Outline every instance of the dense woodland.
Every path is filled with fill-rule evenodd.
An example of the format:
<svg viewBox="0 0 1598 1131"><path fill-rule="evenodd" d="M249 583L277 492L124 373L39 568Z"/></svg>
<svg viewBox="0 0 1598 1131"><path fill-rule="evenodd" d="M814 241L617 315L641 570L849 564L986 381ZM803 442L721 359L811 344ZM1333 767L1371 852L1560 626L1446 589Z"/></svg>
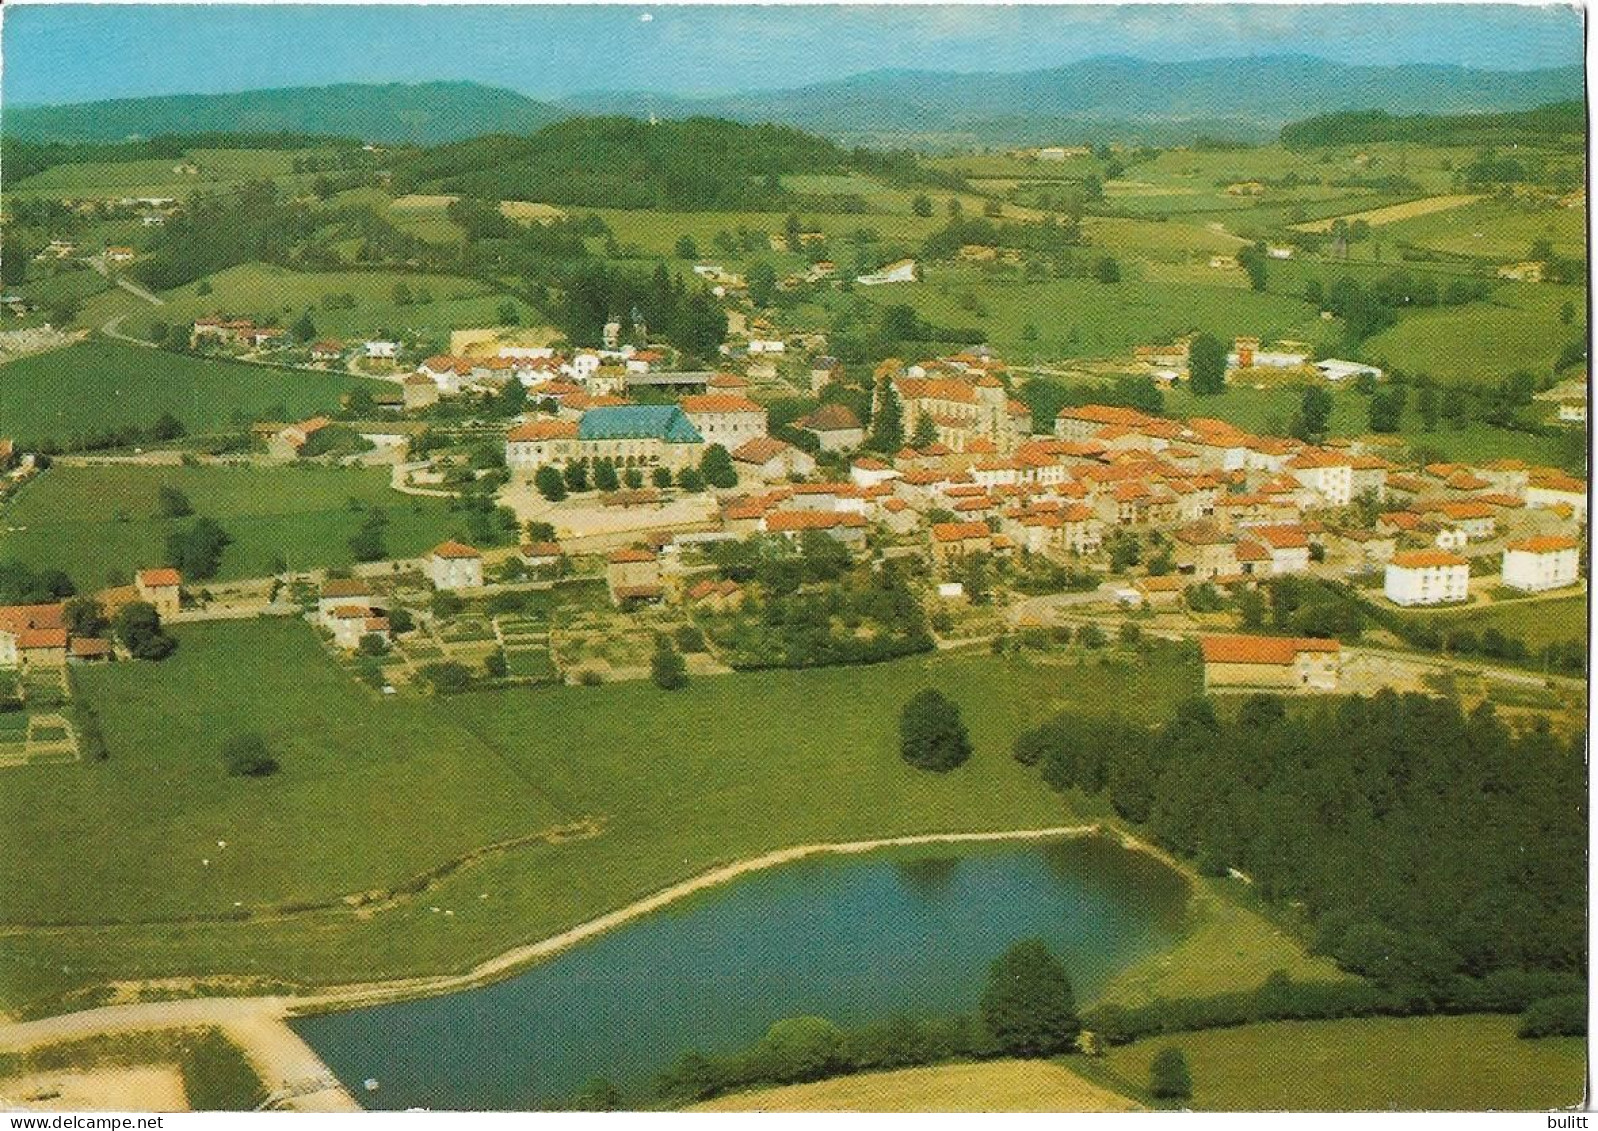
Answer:
<svg viewBox="0 0 1598 1131"><path fill-rule="evenodd" d="M1015 754L1056 788L1106 796L1120 816L1145 826L1158 843L1216 875L1237 868L1268 901L1301 907L1315 926L1315 947L1348 970L1409 996L1417 1006L1449 1000L1459 980L1508 971L1575 973L1585 970L1586 846L1585 735L1560 741L1542 721L1527 731L1513 732L1486 704L1467 714L1452 700L1387 691L1288 711L1279 697L1249 696L1224 723L1210 700L1189 700L1170 721L1155 729L1133 719L1068 712L1017 740Z"/></svg>
<svg viewBox="0 0 1598 1131"><path fill-rule="evenodd" d="M499 199L541 200L556 204L639 209L702 210L765 210L785 208L807 202L781 185L780 176L792 173L845 173L862 163L878 174L910 174L916 164L879 157L857 163L851 154L822 139L793 128L770 125L750 126L723 120L699 118L653 123L622 117L575 118L548 126L530 136L493 136L437 147L396 166L396 190L435 186L443 191ZM834 210L849 210L842 201Z"/></svg>
<svg viewBox="0 0 1598 1131"><path fill-rule="evenodd" d="M1585 108L1581 102L1557 102L1526 111L1491 114L1438 115L1434 114L1395 115L1381 110L1352 110L1319 115L1284 126L1279 138L1290 149L1400 141L1429 145L1522 145L1529 140L1550 141L1561 138L1579 140L1585 132Z"/></svg>

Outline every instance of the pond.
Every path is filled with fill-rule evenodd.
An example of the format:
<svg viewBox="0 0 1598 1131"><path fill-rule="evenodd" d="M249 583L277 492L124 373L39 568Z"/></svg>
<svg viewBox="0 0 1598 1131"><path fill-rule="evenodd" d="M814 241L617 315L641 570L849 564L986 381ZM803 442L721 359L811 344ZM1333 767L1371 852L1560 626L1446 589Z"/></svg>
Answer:
<svg viewBox="0 0 1598 1131"><path fill-rule="evenodd" d="M1116 972L1173 942L1181 930L1189 893L1186 880L1160 862L1101 837L1044 842L923 847L846 856L823 855L751 875L585 942L502 982L440 997L298 1019L292 1024L364 1106L386 1109L526 1110L557 1104L600 1075L635 1095L686 1050L726 1053L753 1043L776 1019L820 1014L844 1026L901 1015L936 1015L975 1010L990 962L1018 938L1042 937L1063 957L1080 1001L1091 999Z"/></svg>

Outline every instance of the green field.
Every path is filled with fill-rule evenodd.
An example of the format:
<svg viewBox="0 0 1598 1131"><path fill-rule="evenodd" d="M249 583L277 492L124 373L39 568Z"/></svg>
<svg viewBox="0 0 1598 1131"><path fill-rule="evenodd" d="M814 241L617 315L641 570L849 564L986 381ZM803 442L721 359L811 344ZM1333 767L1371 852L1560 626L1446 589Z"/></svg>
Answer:
<svg viewBox="0 0 1598 1131"><path fill-rule="evenodd" d="M1363 354L1377 364L1427 372L1441 380L1493 384L1508 373L1522 369L1538 373L1549 372L1565 346L1579 333L1579 325L1564 326L1560 309L1569 302L1579 317L1586 304L1585 288L1543 284L1505 284L1498 286L1490 300L1457 307L1439 307L1406 313L1397 325L1368 339Z"/></svg>
<svg viewBox="0 0 1598 1131"><path fill-rule="evenodd" d="M309 308L318 334L345 337L392 335L435 339L446 346L451 329L498 323L497 309L504 300L481 283L453 276L387 271L299 272L267 264L253 263L237 266L208 277L213 293L200 296L198 281L165 293L166 304L160 308L146 307L128 319L123 332L143 334L154 319L185 326L198 317L224 312L287 325ZM401 305L394 303L394 287L402 282L413 292L429 290L434 301ZM322 300L332 294L353 294L357 305L347 309L326 309Z"/></svg>
<svg viewBox="0 0 1598 1131"><path fill-rule="evenodd" d="M713 866L786 845L917 833L1045 826L1081 818L1009 755L1014 735L1071 702L1121 695L1160 710L1198 687L1195 668L1159 655L1142 665L1064 665L987 657L913 659L869 667L702 677L674 695L643 683L470 694L453 700L375 699L322 657L305 625L253 622L179 629L180 653L165 665L124 664L85 673L83 693L99 712L112 751L109 762L13 771L0 802L0 882L11 919L113 919L247 908L389 886L470 846L587 817L603 822L601 835L492 855L444 879L424 895L360 917L343 908L251 922L109 927L0 937L0 1005L22 1003L103 978L218 972L282 977L309 983L459 969L511 945L544 936ZM977 751L969 764L945 776L911 771L896 754L896 706L923 685L940 686L963 705ZM283 772L260 782L224 778L215 749L224 733L257 726L282 756Z"/></svg>
<svg viewBox="0 0 1598 1131"><path fill-rule="evenodd" d="M114 199L124 197L172 197L180 200L197 191L216 191L253 179L272 178L285 188L310 184L315 174L293 174L294 158L313 151L257 150L217 150L195 149L178 158L57 165L7 187L8 192L20 195L96 199ZM177 168L186 163L198 165L198 173L178 173Z"/></svg>
<svg viewBox="0 0 1598 1131"><path fill-rule="evenodd" d="M1093 357L1130 353L1133 344L1164 341L1196 327L1226 339L1249 333L1269 339L1287 337L1315 341L1325 332L1315 313L1303 301L1283 295L1254 293L1245 286L1200 285L1138 280L1124 276L1121 283L1106 285L1088 278L1052 279L1035 282L994 277L970 268L936 266L926 269L926 282L870 288L868 297L883 304L908 303L924 318L939 326L981 328L996 351L1011 359ZM1029 324L1039 332L1036 340L1028 340L1024 333Z"/></svg>
<svg viewBox="0 0 1598 1131"><path fill-rule="evenodd" d="M1470 206L1384 225L1381 238L1453 254L1498 261L1526 260L1531 244L1538 239L1549 239L1557 255L1585 259L1585 210L1515 202L1484 200Z"/></svg>
<svg viewBox="0 0 1598 1131"><path fill-rule="evenodd" d="M1473 1016L1273 1023L1155 1038L1111 1050L1104 1062L1124 1091L1141 1096L1148 1083L1150 1062L1160 1049L1174 1045L1185 1052L1194 1082L1193 1110L1232 1111L1535 1110L1576 1105L1584 1100L1585 1042L1577 1037L1522 1041L1515 1036L1516 1017L1479 1015Z"/></svg>
<svg viewBox="0 0 1598 1131"><path fill-rule="evenodd" d="M130 424L146 426L169 411L191 432L212 432L243 426L284 409L294 419L337 408L340 396L362 384L359 380L331 374L315 374L182 356L110 342L87 342L52 352L34 355L0 366L0 435L12 436L23 446L47 440L66 442L77 436Z"/></svg>
<svg viewBox="0 0 1598 1131"><path fill-rule="evenodd" d="M1587 599L1580 593L1561 597L1499 601L1488 607L1461 614L1435 618L1427 622L1440 627L1467 629L1479 635L1488 628L1496 628L1507 636L1522 639L1533 652L1548 644L1585 639L1587 635Z"/></svg>
<svg viewBox="0 0 1598 1131"><path fill-rule="evenodd" d="M158 518L158 489L170 485L184 492L197 514L216 519L235 541L224 551L219 578L266 577L277 554L294 570L353 564L347 543L366 516L350 507L351 498L389 514L384 540L390 557L413 557L448 537L464 534L464 528L442 500L401 495L390 490L387 468L332 468L319 465L256 467L113 466L53 468L22 489L12 503L0 510L8 527L0 554L38 567L64 569L82 590L94 589L114 578L125 582L132 570L161 563L166 533L187 521Z"/></svg>
<svg viewBox="0 0 1598 1131"><path fill-rule="evenodd" d="M181 631L179 652L159 666L125 663L82 672L79 685L104 722L110 754L106 762L11 775L3 797L9 836L30 844L53 828L71 827L72 837L53 837L56 851L19 853L7 863L7 916L14 922L135 919L186 914L226 915L238 900L249 906L334 896L414 873L481 844L547 827L559 818L550 799L459 725L417 699L381 702L325 658L309 626L295 621L260 621ZM284 768L267 780L229 778L217 750L228 734L261 732ZM448 821L426 819L427 812L449 812Z"/></svg>

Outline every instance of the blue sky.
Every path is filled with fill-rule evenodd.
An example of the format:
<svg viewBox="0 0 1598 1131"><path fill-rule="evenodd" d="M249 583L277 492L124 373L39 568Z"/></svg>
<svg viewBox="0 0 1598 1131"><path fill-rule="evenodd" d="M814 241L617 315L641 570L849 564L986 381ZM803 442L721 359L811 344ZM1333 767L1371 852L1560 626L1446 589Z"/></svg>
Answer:
<svg viewBox="0 0 1598 1131"><path fill-rule="evenodd" d="M1258 54L1302 53L1356 63L1442 62L1489 68L1532 68L1581 62L1581 17L1572 7L1488 5L1068 7L959 5L871 7L731 6L579 7L7 4L0 29L0 93L13 104L55 103L154 94L225 91L352 81L377 82L470 79L548 98L601 89L704 93L799 85L888 67L1007 71L1043 68L1106 53L1170 60Z"/></svg>

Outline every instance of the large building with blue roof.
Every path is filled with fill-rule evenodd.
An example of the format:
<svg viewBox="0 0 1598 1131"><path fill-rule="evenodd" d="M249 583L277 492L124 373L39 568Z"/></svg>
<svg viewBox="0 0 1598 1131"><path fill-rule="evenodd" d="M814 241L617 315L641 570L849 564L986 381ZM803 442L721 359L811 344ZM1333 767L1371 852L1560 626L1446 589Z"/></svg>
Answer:
<svg viewBox="0 0 1598 1131"><path fill-rule="evenodd" d="M506 461L513 471L531 472L546 464L561 466L581 459L614 461L618 467L666 467L674 470L697 465L706 446L702 435L678 405L614 405L588 409L578 421L539 419L512 428L506 439Z"/></svg>

